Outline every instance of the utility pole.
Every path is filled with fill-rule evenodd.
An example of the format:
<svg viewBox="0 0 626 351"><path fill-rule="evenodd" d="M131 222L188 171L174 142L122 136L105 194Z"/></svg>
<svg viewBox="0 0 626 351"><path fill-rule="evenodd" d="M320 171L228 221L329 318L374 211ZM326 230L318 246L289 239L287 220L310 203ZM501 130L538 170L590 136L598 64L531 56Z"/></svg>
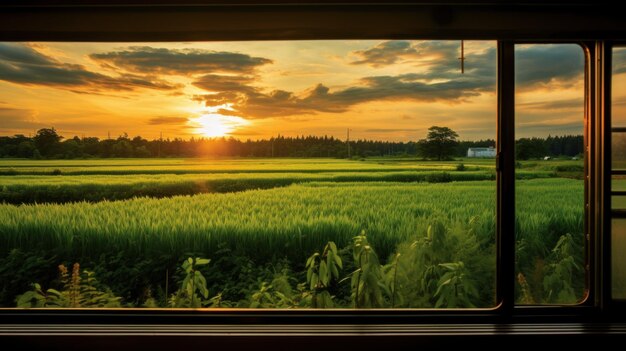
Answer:
<svg viewBox="0 0 626 351"><path fill-rule="evenodd" d="M110 131L107 131L107 139L110 140L111 139L110 135Z"/></svg>
<svg viewBox="0 0 626 351"><path fill-rule="evenodd" d="M352 158L351 157L350 142L350 133L351 129L349 128L347 128L347 145L348 155L348 159Z"/></svg>
<svg viewBox="0 0 626 351"><path fill-rule="evenodd" d="M271 156L273 159L274 155L274 144L275 138L272 137L271 144Z"/></svg>
<svg viewBox="0 0 626 351"><path fill-rule="evenodd" d="M461 57L460 55L459 59L461 63L461 73L464 74L464 63L465 59L464 52L464 40L461 40Z"/></svg>
<svg viewBox="0 0 626 351"><path fill-rule="evenodd" d="M158 158L162 157L161 156L161 150L162 138L163 140L162 136L162 132L161 130L160 135L158 146Z"/></svg>

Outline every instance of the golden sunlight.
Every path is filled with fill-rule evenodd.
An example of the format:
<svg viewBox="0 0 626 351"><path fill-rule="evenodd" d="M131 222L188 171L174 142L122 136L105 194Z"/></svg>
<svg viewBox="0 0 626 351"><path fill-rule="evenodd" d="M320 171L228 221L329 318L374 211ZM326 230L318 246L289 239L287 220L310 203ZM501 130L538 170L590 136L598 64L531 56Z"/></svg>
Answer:
<svg viewBox="0 0 626 351"><path fill-rule="evenodd" d="M193 129L193 133L201 135L205 137L220 137L227 136L241 126L249 124L250 123L241 117L223 115L216 113L207 113L198 117L190 119L189 123Z"/></svg>

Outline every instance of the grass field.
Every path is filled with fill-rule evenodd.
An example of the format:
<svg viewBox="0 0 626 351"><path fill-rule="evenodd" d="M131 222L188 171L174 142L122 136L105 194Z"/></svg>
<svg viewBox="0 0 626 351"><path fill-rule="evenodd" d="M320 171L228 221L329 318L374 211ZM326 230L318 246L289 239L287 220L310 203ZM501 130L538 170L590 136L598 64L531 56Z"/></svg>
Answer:
<svg viewBox="0 0 626 351"><path fill-rule="evenodd" d="M341 159L323 159L277 158L275 159L96 159L74 160L26 160L14 159L0 160L0 174L16 175L41 174L50 174L57 169L64 175L125 174L191 174L222 173L275 173L284 172L291 173L348 172L427 171L454 171L459 164L464 164L470 170L492 170L496 167L493 159L459 159L452 161L426 161L410 158L373 158L349 160ZM541 160L539 161L524 161L520 163L521 169L525 170L554 172L559 168L573 167L582 170L582 160Z"/></svg>
<svg viewBox="0 0 626 351"><path fill-rule="evenodd" d="M77 262L95 269L110 288L135 305L146 299L146 291L163 294L163 272L174 272L180 260L189 255L208 257L222 263L206 271L211 286L232 299L250 299L252 288L242 286L243 282L257 286L260 279L269 279L281 269L287 269L293 277L300 277L307 257L331 241L348 251L355 236L363 231L383 264L391 264L396 251L411 257L408 247L427 247L436 228L440 228L447 247L434 262L464 262L473 285L485 287L494 286L495 262L495 189L493 160L461 160L446 162L421 162L409 159L347 160L322 159L142 160L16 160L0 161L0 210L0 277L3 285L0 299L5 307L32 281L54 282L55 264ZM573 238L572 253L582 265L583 185L573 174L582 169L580 161L533 161L518 166L517 209L518 271L524 274L528 286L520 285L520 300L538 302L574 302L582 293L582 272L571 272L563 287L553 282L564 257L559 256L562 238L569 233ZM472 295L467 304L485 307L493 305L493 289L489 288ZM433 289L430 297L407 299L406 307L431 307L436 300ZM349 294L335 286L336 301L347 301ZM406 276L425 275L435 273L418 270ZM237 273L241 282L232 282Z"/></svg>
<svg viewBox="0 0 626 351"><path fill-rule="evenodd" d="M409 159L353 161L329 159L271 159L251 160L247 159L202 161L174 159L168 160L132 160L115 160L53 160L36 161L28 160L14 160L0 162L0 183L0 202L15 204L28 203L59 203L83 201L121 200L145 196L160 198L178 195L191 195L205 193L219 193L272 188L314 181L347 182L417 182L440 183L454 181L495 180L494 160L467 160L440 162L426 162ZM557 177L564 173L571 175L572 171L581 168L580 162L562 161L529 162L516 171L517 179L527 179ZM456 170L462 163L463 171Z"/></svg>

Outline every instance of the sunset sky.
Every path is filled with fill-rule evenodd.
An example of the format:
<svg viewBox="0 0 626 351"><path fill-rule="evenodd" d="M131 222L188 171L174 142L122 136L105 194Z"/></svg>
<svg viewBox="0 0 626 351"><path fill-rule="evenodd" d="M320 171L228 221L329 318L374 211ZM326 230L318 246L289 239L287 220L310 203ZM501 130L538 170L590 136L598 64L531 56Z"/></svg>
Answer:
<svg viewBox="0 0 626 351"><path fill-rule="evenodd" d="M242 139L259 139L279 135L326 135L345 138L347 128L351 128L351 138L404 141L423 139L429 126L438 125L453 128L464 141L495 137L496 109L496 42L465 41L465 74L460 72L460 41L409 41L351 40L342 41L193 42L179 43L0 43L0 135L33 134L38 128L53 127L64 137L82 136L115 137L125 134L153 139L163 132L163 137L231 136ZM525 45L516 48L517 137L574 134L582 134L584 52L577 45Z"/></svg>

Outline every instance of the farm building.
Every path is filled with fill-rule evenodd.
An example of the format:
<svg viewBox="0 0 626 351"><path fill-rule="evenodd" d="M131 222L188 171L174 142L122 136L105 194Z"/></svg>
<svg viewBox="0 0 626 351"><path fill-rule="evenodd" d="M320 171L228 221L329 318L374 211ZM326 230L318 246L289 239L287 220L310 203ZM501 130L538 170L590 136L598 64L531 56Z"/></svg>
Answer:
<svg viewBox="0 0 626 351"><path fill-rule="evenodd" d="M470 158L494 158L496 155L496 151L494 147L478 147L476 148L468 148L467 153L467 157Z"/></svg>

